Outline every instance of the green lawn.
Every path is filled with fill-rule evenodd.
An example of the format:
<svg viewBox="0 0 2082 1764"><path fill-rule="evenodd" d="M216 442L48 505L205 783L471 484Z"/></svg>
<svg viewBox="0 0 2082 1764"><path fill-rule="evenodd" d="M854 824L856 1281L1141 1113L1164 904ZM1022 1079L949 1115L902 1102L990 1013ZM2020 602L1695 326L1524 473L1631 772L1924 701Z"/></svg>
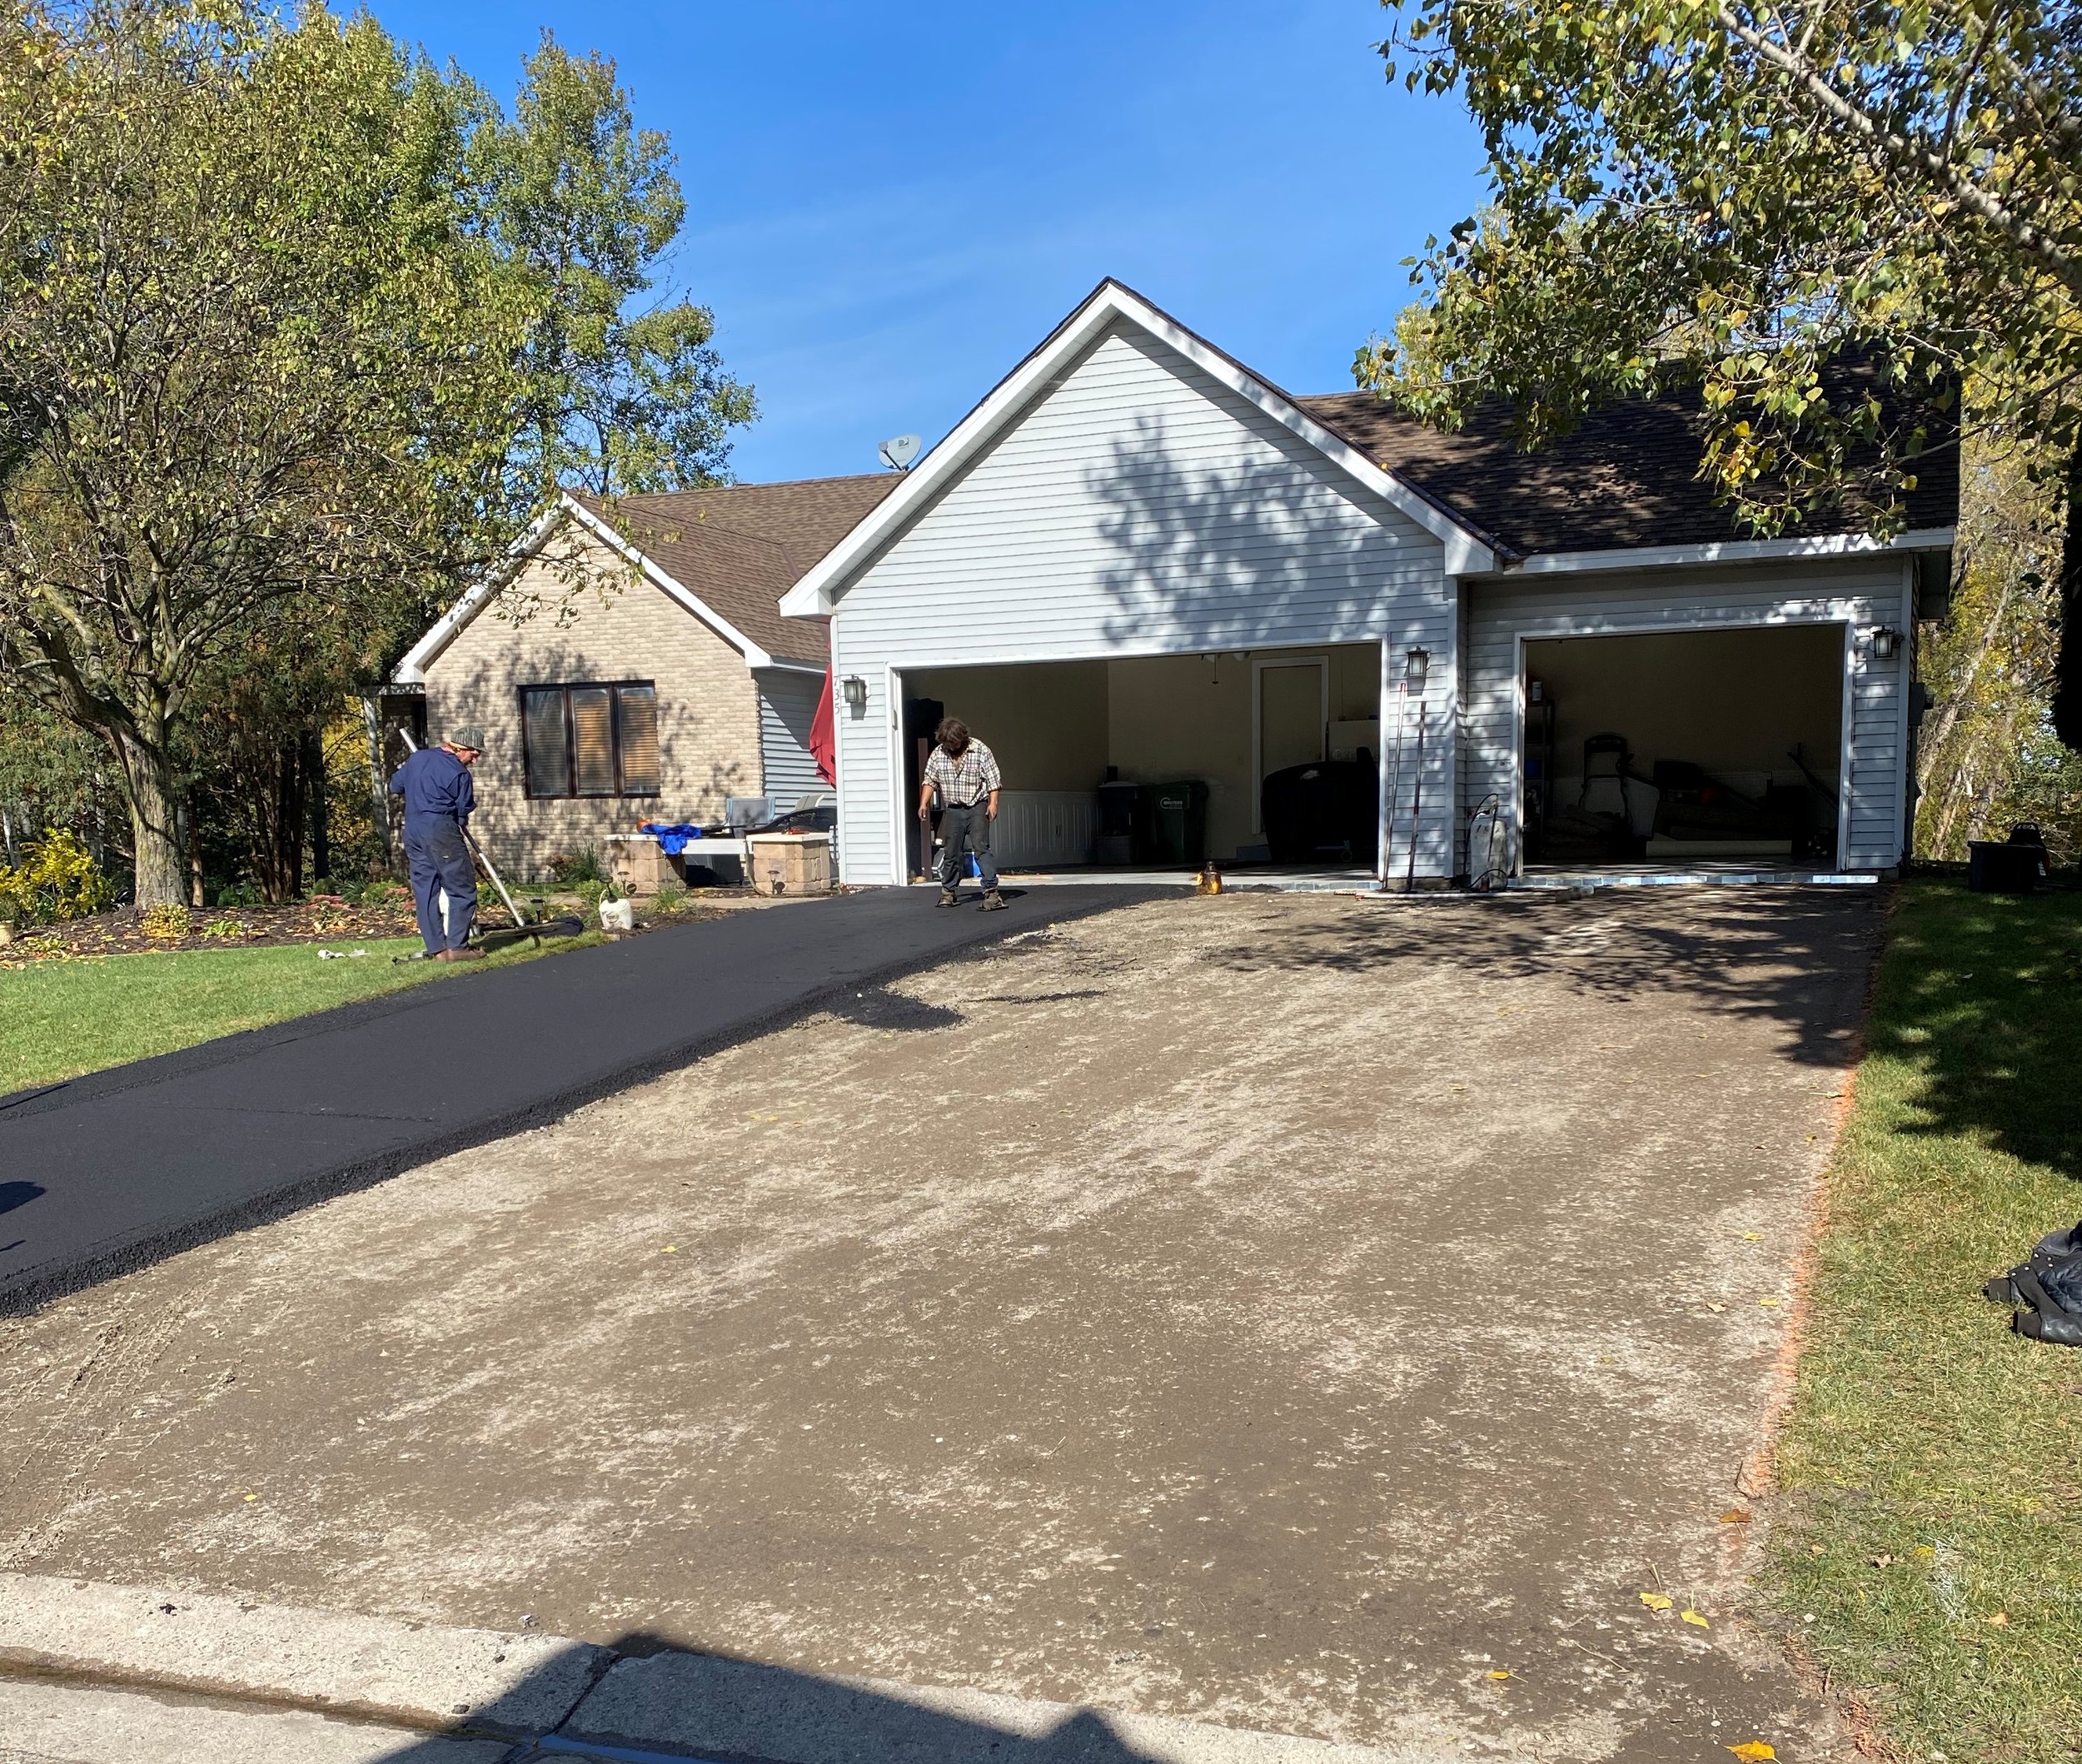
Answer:
<svg viewBox="0 0 2082 1764"><path fill-rule="evenodd" d="M431 962L393 965L391 958L420 947L417 938L325 945L367 949L361 959L321 960L312 944L144 954L37 962L0 972L0 1095L417 984L456 978L531 957L598 944L595 934L496 954L468 966Z"/></svg>
<svg viewBox="0 0 2082 1764"><path fill-rule="evenodd" d="M2045 1764L2082 1759L2082 1351L2026 1342L1979 1293L1985 1277L2020 1259L2037 1238L2082 1215L2082 895L1980 897L1935 882L1910 884L1900 897L1845 1134L1830 1179L1809 1338L1776 1461L1785 1499L1771 1537L1766 1587L1783 1620L1839 1684L1861 1687L1886 1735L1907 1758Z"/></svg>

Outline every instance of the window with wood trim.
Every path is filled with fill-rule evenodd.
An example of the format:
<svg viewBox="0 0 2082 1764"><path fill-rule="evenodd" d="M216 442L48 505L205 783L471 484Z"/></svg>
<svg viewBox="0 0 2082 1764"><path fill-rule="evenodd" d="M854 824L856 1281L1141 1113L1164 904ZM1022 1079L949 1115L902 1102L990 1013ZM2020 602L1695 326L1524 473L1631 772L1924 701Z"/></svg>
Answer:
<svg viewBox="0 0 2082 1764"><path fill-rule="evenodd" d="M525 686L520 689L526 793L530 799L638 797L655 796L660 792L657 706L654 684L645 681Z"/></svg>

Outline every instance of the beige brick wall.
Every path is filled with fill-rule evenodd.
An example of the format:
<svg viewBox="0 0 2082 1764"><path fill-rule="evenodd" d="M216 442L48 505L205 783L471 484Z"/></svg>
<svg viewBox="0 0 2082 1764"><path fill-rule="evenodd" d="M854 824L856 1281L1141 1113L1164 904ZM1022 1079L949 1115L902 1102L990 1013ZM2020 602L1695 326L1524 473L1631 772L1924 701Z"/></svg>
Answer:
<svg viewBox="0 0 2082 1764"><path fill-rule="evenodd" d="M631 830L639 820L698 820L721 817L725 796L763 793L756 687L740 652L646 580L633 576L599 541L587 538L578 560L594 586L566 588L571 569L552 558L532 561L492 605L485 609L425 671L430 736L437 740L459 725L481 723L490 744L475 773L478 809L471 826L509 880L530 883L542 877L552 853L600 844L604 834ZM662 794L656 799L529 800L525 795L519 689L524 685L652 680L658 693ZM519 625L501 613L534 599L537 610Z"/></svg>

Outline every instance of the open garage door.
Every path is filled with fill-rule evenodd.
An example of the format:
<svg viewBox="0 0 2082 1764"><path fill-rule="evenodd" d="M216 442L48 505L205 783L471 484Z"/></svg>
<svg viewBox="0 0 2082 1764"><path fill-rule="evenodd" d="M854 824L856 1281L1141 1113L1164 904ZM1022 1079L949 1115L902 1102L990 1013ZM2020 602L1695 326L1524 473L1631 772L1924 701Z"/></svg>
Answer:
<svg viewBox="0 0 2082 1764"><path fill-rule="evenodd" d="M1530 865L1646 862L1667 869L1775 862L1835 865L1838 857L1845 713L1845 626L1815 624L1525 641L1522 834Z"/></svg>
<svg viewBox="0 0 2082 1764"><path fill-rule="evenodd" d="M1380 650L1375 644L1212 654L1030 663L984 667L907 670L901 675L908 803L915 803L931 721L942 714L960 716L998 756L1005 786L994 841L1000 867L1011 872L1084 870L1190 871L1210 857L1225 870L1304 870L1364 879L1377 871L1378 840ZM922 870L914 840L909 875Z"/></svg>

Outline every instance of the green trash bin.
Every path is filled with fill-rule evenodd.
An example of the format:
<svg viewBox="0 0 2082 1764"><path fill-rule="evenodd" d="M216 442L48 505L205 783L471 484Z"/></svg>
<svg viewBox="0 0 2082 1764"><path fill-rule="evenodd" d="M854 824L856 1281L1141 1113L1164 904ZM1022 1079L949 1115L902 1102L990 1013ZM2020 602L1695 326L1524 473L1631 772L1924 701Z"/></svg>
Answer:
<svg viewBox="0 0 2082 1764"><path fill-rule="evenodd" d="M1141 786L1138 802L1138 862L1155 865L1198 868L1206 856L1206 820L1208 786L1201 780L1183 781Z"/></svg>

